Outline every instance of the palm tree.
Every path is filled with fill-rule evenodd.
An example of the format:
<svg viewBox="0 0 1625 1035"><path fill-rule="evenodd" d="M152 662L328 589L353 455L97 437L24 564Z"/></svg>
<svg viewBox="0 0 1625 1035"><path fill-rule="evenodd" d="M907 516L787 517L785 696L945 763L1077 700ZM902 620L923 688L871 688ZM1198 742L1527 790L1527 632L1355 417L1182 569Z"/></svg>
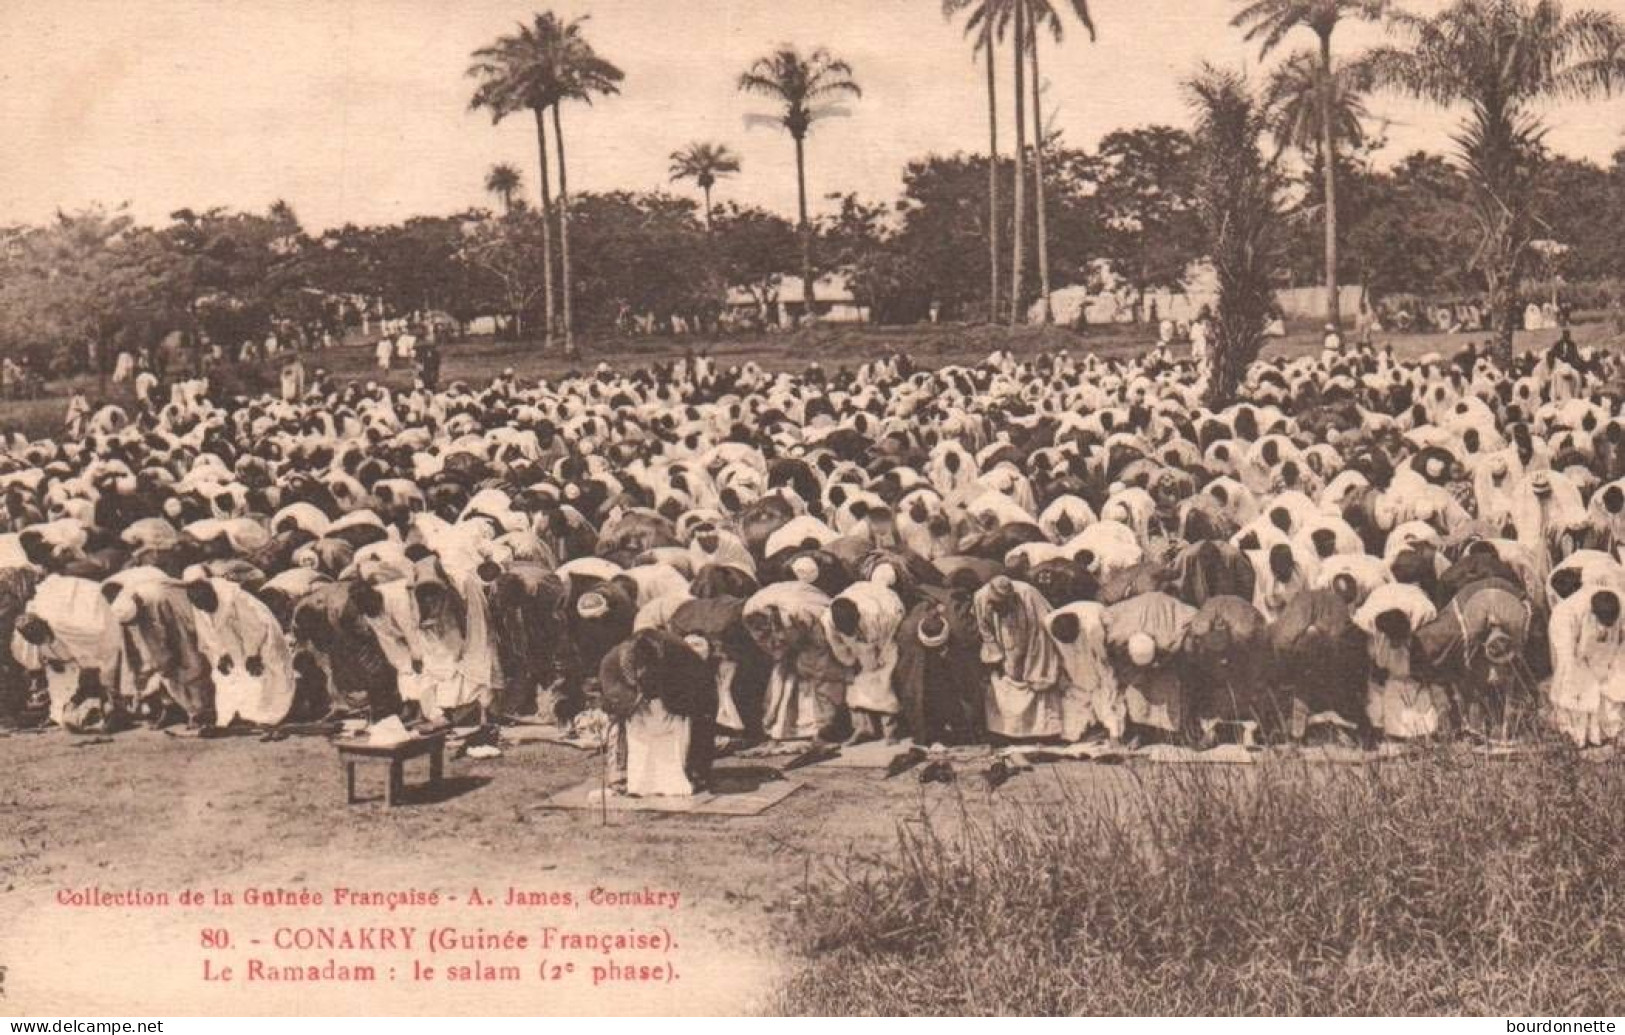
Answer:
<svg viewBox="0 0 1625 1035"><path fill-rule="evenodd" d="M995 21L1000 0L943 0L942 9L944 17L949 19L966 10L970 11L965 28L966 36L975 35L977 39L973 52L982 55L986 65L986 76L990 143L988 175L989 212L988 227L990 282L988 318L990 323L998 321L1000 303L999 227L1001 219L999 204L999 167Z"/></svg>
<svg viewBox="0 0 1625 1035"><path fill-rule="evenodd" d="M1064 39L1064 22L1053 0L1025 0L1031 7L1031 29L1028 43L1031 58L1032 100L1034 123L1035 197L1037 213L1036 227L1043 320L1046 324L1054 322L1050 301L1051 287L1047 232L1044 154L1046 134L1041 104L1042 85L1038 49L1040 26L1046 27L1057 44ZM1088 33L1091 43L1096 40L1096 31L1090 14L1087 0L1059 0L1076 17Z"/></svg>
<svg viewBox="0 0 1625 1035"><path fill-rule="evenodd" d="M849 111L832 101L845 97L858 98L863 94L850 65L821 47L804 56L793 45L783 44L774 52L758 59L736 82L740 91L770 98L782 104L782 114L747 116L746 125L764 124L782 127L793 137L796 152L799 225L802 249L803 300L808 318L814 316L815 293L813 284L812 231L808 214L805 169L805 138L815 123L827 118L848 115Z"/></svg>
<svg viewBox="0 0 1625 1035"><path fill-rule="evenodd" d="M1321 142L1320 147L1324 192L1326 320L1335 327L1341 323L1338 277L1337 139L1334 134L1336 95L1331 85L1336 81L1331 41L1336 28L1345 18L1373 19L1379 17L1387 5L1385 0L1244 0L1246 5L1233 19L1232 25L1244 29L1246 41L1259 40L1261 56L1270 54L1297 28L1308 28L1318 37Z"/></svg>
<svg viewBox="0 0 1625 1035"><path fill-rule="evenodd" d="M556 102L560 86L552 60L551 43L560 30L558 19L550 12L535 15L531 25L519 24L513 34L498 37L493 43L473 52L467 75L480 81L470 101L470 110L489 110L495 125L514 113L529 111L535 116L543 216L542 241L544 286L544 343L550 348L555 338L552 245L551 235L552 209L547 149L546 110Z"/></svg>
<svg viewBox="0 0 1625 1035"><path fill-rule="evenodd" d="M705 225L708 233L712 226L712 189L719 179L738 173L741 168L740 159L724 144L705 142L692 142L684 148L673 152L670 157L671 164L669 172L671 182L692 179L704 194L704 207Z"/></svg>
<svg viewBox="0 0 1625 1035"><path fill-rule="evenodd" d="M1219 287L1215 328L1204 395L1208 405L1216 409L1229 404L1259 351L1274 302L1272 277L1281 251L1281 179L1273 159L1265 155L1260 140L1268 128L1268 117L1241 74L1205 65L1184 87L1198 120L1195 136L1195 205Z"/></svg>
<svg viewBox="0 0 1625 1035"><path fill-rule="evenodd" d="M559 232L565 354L570 357L577 355L573 334L573 315L569 245L569 204L565 149L561 115L562 100L573 100L591 104L594 97L616 95L625 76L621 69L599 56L585 37L583 27L589 16L583 16L559 26L559 31L549 41L550 62L554 70L558 87L552 110L559 176Z"/></svg>
<svg viewBox="0 0 1625 1035"><path fill-rule="evenodd" d="M1024 322L1022 302L1025 260L1024 231L1026 219L1025 186L1026 176L1025 153L1025 100L1024 77L1026 63L1023 57L1027 4L1019 0L1012 0L1008 8L1013 25L1014 47L1014 115L1015 119L1014 214L1012 237L1012 297L1011 326Z"/></svg>
<svg viewBox="0 0 1625 1035"><path fill-rule="evenodd" d="M1535 209L1541 188L1545 126L1533 109L1545 100L1591 99L1609 92L1625 75L1625 24L1618 16L1593 9L1566 14L1559 0L1457 0L1429 18L1399 11L1390 17L1389 28L1403 43L1377 48L1366 57L1365 68L1378 85L1443 106L1466 105L1467 115L1455 138L1459 159L1471 185L1471 206L1482 238L1474 263L1482 271L1498 332L1498 349L1504 363L1511 361L1518 290L1531 243L1538 236Z"/></svg>
<svg viewBox="0 0 1625 1035"><path fill-rule="evenodd" d="M522 175L516 167L508 163L497 163L490 168L484 182L485 189L499 198L503 205L505 215L512 214L516 194L521 189Z"/></svg>
<svg viewBox="0 0 1625 1035"><path fill-rule="evenodd" d="M1294 149L1318 162L1323 160L1324 72L1318 56L1310 51L1299 51L1274 70L1266 86L1263 101L1271 122L1273 136L1281 147ZM1332 86L1332 137L1343 147L1356 148L1365 142L1365 120L1371 117L1362 93L1364 69L1359 63L1334 65Z"/></svg>

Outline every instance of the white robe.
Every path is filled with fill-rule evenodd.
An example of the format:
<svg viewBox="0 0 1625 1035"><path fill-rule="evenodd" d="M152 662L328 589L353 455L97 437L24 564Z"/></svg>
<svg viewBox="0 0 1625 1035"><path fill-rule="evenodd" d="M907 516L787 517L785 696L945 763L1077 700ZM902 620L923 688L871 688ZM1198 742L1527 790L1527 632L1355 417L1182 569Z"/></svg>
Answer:
<svg viewBox="0 0 1625 1035"><path fill-rule="evenodd" d="M1395 738L1406 739L1429 736L1436 732L1448 703L1440 689L1419 681L1412 676L1409 643L1398 645L1376 629L1375 619L1386 611L1398 610L1406 615L1413 633L1436 616L1436 610L1423 592L1412 585L1391 583L1376 588L1353 616L1354 623L1369 635L1368 651L1373 667L1382 669L1386 675L1380 683L1374 676L1368 684L1367 713L1372 726Z"/></svg>
<svg viewBox="0 0 1625 1035"><path fill-rule="evenodd" d="M836 628L827 610L822 617L825 634L832 652L838 661L855 670L847 691L847 706L890 716L900 712L901 706L892 684L892 677L898 660L897 631L904 617L903 604L893 591L877 583L863 581L855 583L836 598L851 600L858 609L859 621L857 632L849 636Z"/></svg>
<svg viewBox="0 0 1625 1035"><path fill-rule="evenodd" d="M1051 613L1049 620L1052 630L1056 618L1064 614L1076 615L1080 629L1078 636L1070 643L1055 641L1067 677L1060 702L1062 737L1070 741L1078 741L1095 724L1102 726L1113 739L1120 739L1124 732L1127 713L1126 701L1107 655L1106 634L1103 622L1104 606L1093 601L1067 604Z"/></svg>
<svg viewBox="0 0 1625 1035"><path fill-rule="evenodd" d="M195 611L199 646L214 673L216 724L224 727L237 717L254 724L273 725L285 719L294 702L295 684L291 653L285 637L271 611L262 602L228 579L210 579L219 603L214 614ZM255 658L262 669L258 676L249 671L248 659ZM230 673L221 674L220 659L231 658Z"/></svg>
<svg viewBox="0 0 1625 1035"><path fill-rule="evenodd" d="M13 658L28 671L45 671L51 720L61 724L79 688L80 672L99 669L102 686L111 698L120 688L124 664L122 629L97 583L84 579L51 574L41 583L25 611L45 621L52 628L53 638L36 647L14 632L12 644Z"/></svg>
<svg viewBox="0 0 1625 1035"><path fill-rule="evenodd" d="M1017 605L1012 613L1001 613L993 608L989 586L978 591L972 601L982 644L980 659L991 668L986 710L988 732L1009 738L1035 738L1056 736L1061 733L1061 689L1064 679L1060 657L1047 630L1046 620L1051 608L1038 591L1027 583L1013 582Z"/></svg>
<svg viewBox="0 0 1625 1035"><path fill-rule="evenodd" d="M691 725L688 719L667 713L660 699L650 699L637 709L626 722L626 789L628 794L640 796L692 796L696 790L684 771L691 739Z"/></svg>
<svg viewBox="0 0 1625 1035"><path fill-rule="evenodd" d="M1548 692L1554 723L1580 747L1600 744L1618 733L1621 713L1625 711L1625 621L1616 622L1610 630L1602 627L1591 613L1591 600L1596 592L1581 590L1555 606L1549 622L1549 635L1554 673Z"/></svg>

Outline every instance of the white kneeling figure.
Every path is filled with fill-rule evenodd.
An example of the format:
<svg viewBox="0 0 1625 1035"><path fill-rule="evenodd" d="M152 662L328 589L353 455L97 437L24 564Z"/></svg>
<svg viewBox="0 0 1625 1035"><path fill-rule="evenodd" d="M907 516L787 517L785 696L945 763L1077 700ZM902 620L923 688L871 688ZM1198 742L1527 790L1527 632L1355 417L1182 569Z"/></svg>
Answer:
<svg viewBox="0 0 1625 1035"><path fill-rule="evenodd" d="M668 713L660 699L648 699L636 710L626 723L627 752L626 765L627 794L639 796L691 796L696 791L685 771L692 733L690 720Z"/></svg>
<svg viewBox="0 0 1625 1035"><path fill-rule="evenodd" d="M1371 666L1367 697L1367 713L1372 726L1393 738L1406 739L1430 736L1436 732L1447 705L1440 690L1414 679L1411 669L1412 637L1417 629L1436 617L1436 610L1424 592L1414 585L1391 583L1376 588L1352 617L1355 624L1369 635L1368 649Z"/></svg>
<svg viewBox="0 0 1625 1035"><path fill-rule="evenodd" d="M1548 626L1554 674L1548 693L1554 723L1579 747L1599 745L1617 736L1625 719L1625 622L1621 621L1621 595L1613 587L1596 585L1579 589L1554 607Z"/></svg>

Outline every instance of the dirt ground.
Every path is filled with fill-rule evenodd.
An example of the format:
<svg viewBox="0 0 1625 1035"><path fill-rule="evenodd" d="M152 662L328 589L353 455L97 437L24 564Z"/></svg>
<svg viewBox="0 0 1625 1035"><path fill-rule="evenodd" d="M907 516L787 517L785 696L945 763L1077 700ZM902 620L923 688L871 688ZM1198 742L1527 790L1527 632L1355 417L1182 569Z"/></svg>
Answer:
<svg viewBox="0 0 1625 1035"><path fill-rule="evenodd" d="M882 770L814 767L789 773L800 789L762 815L743 818L615 812L557 811L537 808L546 796L598 775L600 758L567 745L511 744L499 759L450 759L443 793L388 810L378 801L346 806L334 746L323 738L195 740L142 730L123 733L108 742L56 731L0 737L6 779L0 794L0 966L6 967L4 1006L31 1014L384 1013L736 1013L765 1009L787 956L788 910L802 882L890 846L899 824L932 813L950 824L968 800L979 812L990 800L978 773L966 768L957 787L922 786L912 773L885 782ZM523 983L448 984L408 980L413 957L439 966L483 954L373 953L348 960L395 968L396 978L362 985L204 982L205 958L214 973L259 954L274 962L319 963L331 953L270 952L279 927L404 925L536 932L546 923L578 929L666 926L672 933L677 980L668 984L592 985L584 972L596 955L574 955L582 970L563 980L541 983L528 965ZM242 905L243 888L332 890L338 888L438 891L459 901L422 909L273 909ZM677 910L476 908L468 902L471 887L499 903L509 886L588 894L592 888L677 890ZM60 889L170 891L170 908L75 907L57 904ZM231 908L182 908L176 897L187 888L234 890L239 903ZM204 948L204 930L227 929L230 951ZM362 770L362 793L381 793L382 773ZM560 957L519 953L484 957L502 963ZM1028 794L1048 781L1040 770L1022 776ZM778 760L727 760L728 767L784 763ZM1014 782L998 793L1019 800L1022 789Z"/></svg>

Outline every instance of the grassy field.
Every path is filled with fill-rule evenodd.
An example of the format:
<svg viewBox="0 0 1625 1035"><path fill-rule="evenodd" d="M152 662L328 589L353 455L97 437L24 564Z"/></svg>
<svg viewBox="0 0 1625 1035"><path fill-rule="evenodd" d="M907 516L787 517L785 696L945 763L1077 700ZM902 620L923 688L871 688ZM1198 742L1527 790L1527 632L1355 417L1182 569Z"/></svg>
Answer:
<svg viewBox="0 0 1625 1035"><path fill-rule="evenodd" d="M587 339L581 344L582 358L572 363L534 341L515 343L479 340L449 345L443 351L442 382L484 383L510 367L520 378L556 377L604 362L620 368L676 359L688 354L705 354L724 364L755 362L771 370L800 370L815 360L828 368L859 364L898 350L925 366L977 362L999 348L1026 357L1054 347L1118 357L1148 350L1155 330L1135 325L1096 326L1082 332L1056 327L1003 328L978 325L938 325L902 327L823 327L786 334L715 339L658 337ZM0 403L0 423L19 427L32 436L54 435L59 429L72 388L83 387L92 400L128 401L129 386L107 386L90 379L53 383L46 399ZM323 366L342 380L375 378L400 387L411 385L412 373L401 369L380 377L369 345L347 345L310 358L311 364ZM1447 356L1484 335L1385 335L1399 356L1413 359L1434 351ZM1305 327L1269 344L1264 355L1299 355L1319 349L1319 329ZM1577 323L1573 333L1580 344L1620 349L1625 340L1603 321ZM247 388L275 391L275 366L260 364L235 368L229 376ZM1521 349L1546 349L1557 339L1557 331L1519 333L1516 346Z"/></svg>
<svg viewBox="0 0 1625 1035"><path fill-rule="evenodd" d="M791 1014L1166 1015L1411 1015L1598 1016L1617 1012L1625 985L1616 963L1625 946L1625 902L1616 877L1625 859L1625 828L1618 822L1625 772L1615 761L1597 765L1568 751L1541 758L1490 760L1457 748L1423 759L1339 770L1280 760L1251 768L1200 767L1139 770L1131 794L1072 794L1038 808L1006 810L948 831L928 818L904 830L893 854L827 878L799 909L799 963L778 1004Z"/></svg>

